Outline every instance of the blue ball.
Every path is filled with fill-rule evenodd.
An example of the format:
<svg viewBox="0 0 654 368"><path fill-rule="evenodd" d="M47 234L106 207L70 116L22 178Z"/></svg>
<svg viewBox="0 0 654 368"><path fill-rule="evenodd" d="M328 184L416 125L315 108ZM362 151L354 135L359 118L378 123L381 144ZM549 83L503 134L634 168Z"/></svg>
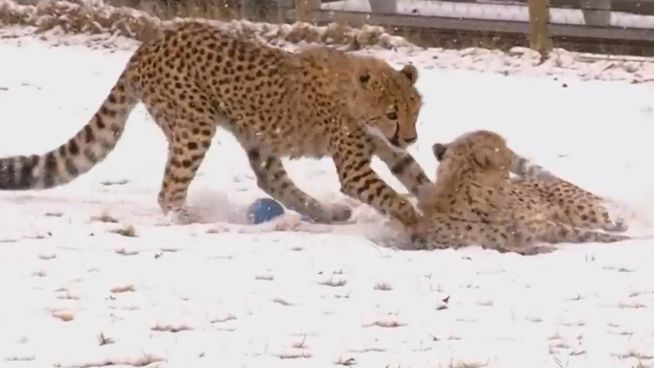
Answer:
<svg viewBox="0 0 654 368"><path fill-rule="evenodd" d="M259 198L249 206L247 212L248 218L251 223L258 224L271 220L283 214L284 214L284 209L281 204L273 199L269 198Z"/></svg>

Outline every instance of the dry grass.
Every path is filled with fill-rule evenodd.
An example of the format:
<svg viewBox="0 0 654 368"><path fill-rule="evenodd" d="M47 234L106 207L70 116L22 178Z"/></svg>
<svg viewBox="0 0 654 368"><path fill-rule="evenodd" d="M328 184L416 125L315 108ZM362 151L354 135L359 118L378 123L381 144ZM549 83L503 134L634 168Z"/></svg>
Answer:
<svg viewBox="0 0 654 368"><path fill-rule="evenodd" d="M104 212L99 216L93 216L90 220L95 221L106 223L118 223L119 221L114 217L108 213Z"/></svg>
<svg viewBox="0 0 654 368"><path fill-rule="evenodd" d="M217 19L226 21L236 19L246 18L251 20L271 22L281 22L280 10L275 1L273 0L264 1L261 7L254 12L242 9L240 0L191 0L177 1L155 0L107 0L106 3L117 7L129 7L144 11L162 19L173 19L177 17L186 18L194 18Z"/></svg>
<svg viewBox="0 0 654 368"><path fill-rule="evenodd" d="M151 326L151 331L176 333L186 331L190 331L193 329L186 325L167 325L157 324L152 327Z"/></svg>
<svg viewBox="0 0 654 368"><path fill-rule="evenodd" d="M343 278L333 276L320 281L319 280L318 284L326 286L335 287L339 287L343 286L347 284L347 280Z"/></svg>
<svg viewBox="0 0 654 368"><path fill-rule="evenodd" d="M92 7L66 1L58 1L56 2L41 2L36 5L20 5L10 2L0 3L0 25L24 25L35 26L38 32L45 32L57 27L68 33L110 33L117 34L143 41L151 38L160 33L161 20L144 12L139 12L129 8L108 6Z"/></svg>
<svg viewBox="0 0 654 368"><path fill-rule="evenodd" d="M137 234L135 229L133 225L128 225L123 227L111 230L109 231L111 232L122 236L129 237L137 237Z"/></svg>
<svg viewBox="0 0 654 368"><path fill-rule="evenodd" d="M388 32L384 27L366 24L366 17L334 13L331 23L321 26L298 22L291 25L284 23L285 20L276 5L265 6L262 11L246 18L260 23L243 20L245 14L239 5L241 0L104 0L109 4L100 6L82 6L78 0L58 1L43 1L36 5L19 5L12 0L0 1L0 25L34 25L39 33L59 28L69 33L111 34L129 37L141 41L147 41L159 35L164 28L193 19L229 22L236 29L247 36L253 34L265 41L275 43L280 41L296 44L302 42L341 46L347 51L373 46L390 49L406 45L455 49L474 47L507 51L516 46L529 46L528 37L521 33L462 31L444 29L397 26ZM623 42L606 40L602 42L574 37L558 37L553 37L555 46L573 51L647 56L654 55L654 44L643 41Z"/></svg>
<svg viewBox="0 0 654 368"><path fill-rule="evenodd" d="M135 292L135 288L134 285L130 285L119 286L111 288L110 291L112 293L122 293Z"/></svg>
<svg viewBox="0 0 654 368"><path fill-rule="evenodd" d="M164 360L157 356L150 354L144 354L136 358L116 359L109 358L104 360L94 361L77 365L74 366L77 368L92 368L103 367L118 366L141 367L155 367L155 363L163 362Z"/></svg>
<svg viewBox="0 0 654 368"><path fill-rule="evenodd" d="M198 17L210 19L230 20L240 18L240 10L239 5L240 1L236 0L195 0L173 1L145 1L123 0L110 0L105 3L119 7L128 7L138 9L146 12L162 19L172 19L176 17Z"/></svg>
<svg viewBox="0 0 654 368"><path fill-rule="evenodd" d="M140 41L148 41L161 34L163 30L183 22L198 21L223 24L246 37L255 36L265 42L273 43L284 42L295 44L302 42L341 46L347 49L357 49L368 46L377 46L385 48L392 48L398 45L411 45L403 39L387 33L383 27L366 25L359 27L352 27L339 23L331 23L325 26L318 26L300 22L292 24L279 23L279 18L275 11L263 16L269 22L254 22L241 19L240 9L232 4L233 0L190 0L164 6L153 3L147 11L127 6L130 0L112 0L116 5L89 6L72 1L55 1L41 2L37 5L20 5L10 0L0 3L0 25L23 25L34 26L39 33L45 32L58 28L67 33L109 34L127 37Z"/></svg>
<svg viewBox="0 0 654 368"><path fill-rule="evenodd" d="M375 290L382 291L389 291L393 289L391 285L389 283L383 282L378 282L374 287Z"/></svg>
<svg viewBox="0 0 654 368"><path fill-rule="evenodd" d="M110 345L111 344L115 343L115 342L111 337L105 336L102 332L98 337L98 342L100 346Z"/></svg>

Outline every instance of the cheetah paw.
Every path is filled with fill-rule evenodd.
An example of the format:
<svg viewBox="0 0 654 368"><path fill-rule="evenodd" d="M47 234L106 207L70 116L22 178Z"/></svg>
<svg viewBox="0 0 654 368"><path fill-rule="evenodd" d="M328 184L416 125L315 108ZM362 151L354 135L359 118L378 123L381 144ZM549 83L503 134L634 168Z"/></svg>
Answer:
<svg viewBox="0 0 654 368"><path fill-rule="evenodd" d="M303 219L314 223L323 224L330 224L334 222L342 222L346 221L351 217L352 213L351 208L345 205L339 204L330 205L322 206L313 214L303 215Z"/></svg>
<svg viewBox="0 0 654 368"><path fill-rule="evenodd" d="M406 226L406 230L415 249L427 249L431 250L436 249L444 249L448 246L433 242L429 240L429 228L427 224L423 221L419 221L414 224Z"/></svg>
<svg viewBox="0 0 654 368"><path fill-rule="evenodd" d="M170 210L167 215L167 216L171 224L176 225L188 225L194 223L200 222L200 218L198 216L191 213L188 208L182 208L184 209Z"/></svg>
<svg viewBox="0 0 654 368"><path fill-rule="evenodd" d="M621 218L617 218L613 223L613 225L610 229L606 229L606 231L617 232L624 232L628 230L627 220Z"/></svg>
<svg viewBox="0 0 654 368"><path fill-rule="evenodd" d="M340 222L347 221L352 215L352 210L349 206L341 204L334 204L330 206L329 211L331 215L331 221L336 222Z"/></svg>

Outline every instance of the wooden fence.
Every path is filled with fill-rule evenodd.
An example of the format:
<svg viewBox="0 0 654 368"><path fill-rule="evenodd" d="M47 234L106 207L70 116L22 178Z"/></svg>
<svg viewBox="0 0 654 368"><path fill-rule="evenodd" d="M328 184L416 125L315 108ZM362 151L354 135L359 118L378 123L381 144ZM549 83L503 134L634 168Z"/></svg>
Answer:
<svg viewBox="0 0 654 368"><path fill-rule="evenodd" d="M598 42L629 43L651 43L654 47L654 0L430 0L354 0L336 1L306 0L273 0L278 4L284 21L300 20L320 24L328 23L337 19L357 20L363 23L381 25L389 28L406 27L453 31L490 32L501 34L522 34L529 37L531 47L545 54L552 48L552 38L578 38ZM256 0L242 0L249 3L263 3Z"/></svg>

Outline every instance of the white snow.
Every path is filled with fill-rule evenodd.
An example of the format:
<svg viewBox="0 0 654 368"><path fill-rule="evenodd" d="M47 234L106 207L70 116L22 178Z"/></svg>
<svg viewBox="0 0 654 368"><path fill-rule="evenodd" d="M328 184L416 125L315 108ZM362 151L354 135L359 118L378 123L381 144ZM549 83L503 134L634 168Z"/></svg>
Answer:
<svg viewBox="0 0 654 368"><path fill-rule="evenodd" d="M293 212L276 222L253 227L244 223L244 209L261 194L241 148L229 134L220 131L190 191L190 203L204 215L205 223L183 226L168 225L156 202L165 156L165 139L139 104L130 117L125 134L109 158L70 185L46 191L0 192L0 367L95 367L99 366L204 367L324 367L354 365L358 367L654 367L654 242L640 239L614 244L561 245L556 253L527 257L482 250L400 251L375 245L369 238L390 237L395 233L384 217L340 194L333 164L327 160L300 160L287 163L297 184L323 201L350 203L355 208L355 225L312 226L299 223ZM514 149L561 176L595 192L620 201L633 214L630 235L653 234L654 93L651 82L630 84L634 71L597 70L597 64L570 59L567 67L546 64L537 68L514 66L520 73L511 76L467 70L487 64L512 64L514 57L479 51L455 52L431 49L377 52L397 65L412 61L421 70L418 85L425 102L419 121L419 142L410 150L432 177L437 165L429 147L472 129L492 129L504 135ZM79 41L83 36L38 39L15 27L0 36L0 156L43 152L61 144L87 122L113 84L137 43L114 39L121 47L89 48ZM374 165L397 190L406 191L378 161ZM579 71L601 77L608 72L614 81L581 81ZM133 226L136 237L123 236L112 231Z"/></svg>

